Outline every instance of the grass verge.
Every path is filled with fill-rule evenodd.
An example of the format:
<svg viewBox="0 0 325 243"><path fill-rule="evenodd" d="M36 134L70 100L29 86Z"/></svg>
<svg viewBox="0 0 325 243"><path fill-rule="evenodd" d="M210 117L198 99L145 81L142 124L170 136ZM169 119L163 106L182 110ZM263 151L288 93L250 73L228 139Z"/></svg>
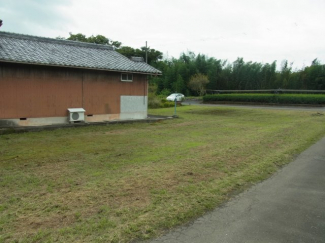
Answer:
<svg viewBox="0 0 325 243"><path fill-rule="evenodd" d="M0 242L127 242L151 238L170 228L188 221L223 203L235 192L241 191L253 184L270 176L280 167L291 161L294 157L320 138L325 135L325 116L318 113L291 111L184 106L178 108L179 119L168 120L156 123L84 127L32 133L0 135ZM150 114L169 115L173 114L173 108L150 110Z"/></svg>

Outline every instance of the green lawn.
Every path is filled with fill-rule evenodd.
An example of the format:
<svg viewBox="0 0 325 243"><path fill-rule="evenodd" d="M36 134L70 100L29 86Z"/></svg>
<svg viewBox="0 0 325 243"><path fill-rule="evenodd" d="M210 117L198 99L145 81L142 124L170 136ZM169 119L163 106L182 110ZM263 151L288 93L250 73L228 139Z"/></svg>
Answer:
<svg viewBox="0 0 325 243"><path fill-rule="evenodd" d="M81 127L31 133L0 135L0 242L128 242L135 239L141 240L153 237L172 227L188 221L219 205L233 195L268 177L280 167L289 162L298 154L325 135L325 116L316 112L202 107L196 106L177 107L177 113L181 118L151 123ZM150 114L173 115L173 108L150 110Z"/></svg>

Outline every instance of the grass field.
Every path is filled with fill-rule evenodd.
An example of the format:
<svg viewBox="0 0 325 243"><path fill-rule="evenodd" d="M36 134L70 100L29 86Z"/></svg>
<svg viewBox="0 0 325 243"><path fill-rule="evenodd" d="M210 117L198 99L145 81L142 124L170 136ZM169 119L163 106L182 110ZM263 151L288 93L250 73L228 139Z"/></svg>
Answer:
<svg viewBox="0 0 325 243"><path fill-rule="evenodd" d="M180 118L153 123L81 127L31 133L0 135L0 242L126 242L151 238L170 228L188 221L221 204L233 195L270 176L280 167L289 162L298 154L325 135L325 116L319 113L291 111L202 107L196 106L184 106L177 109ZM152 114L173 115L173 108L150 110Z"/></svg>

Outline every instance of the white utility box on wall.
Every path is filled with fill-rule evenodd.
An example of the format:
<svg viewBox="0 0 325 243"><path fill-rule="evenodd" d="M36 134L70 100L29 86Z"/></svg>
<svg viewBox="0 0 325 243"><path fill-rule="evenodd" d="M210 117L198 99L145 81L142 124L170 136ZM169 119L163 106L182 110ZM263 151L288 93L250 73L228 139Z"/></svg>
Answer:
<svg viewBox="0 0 325 243"><path fill-rule="evenodd" d="M82 108L68 108L69 114L69 121L70 123L75 122L84 122L85 120L85 115L84 117L85 110Z"/></svg>

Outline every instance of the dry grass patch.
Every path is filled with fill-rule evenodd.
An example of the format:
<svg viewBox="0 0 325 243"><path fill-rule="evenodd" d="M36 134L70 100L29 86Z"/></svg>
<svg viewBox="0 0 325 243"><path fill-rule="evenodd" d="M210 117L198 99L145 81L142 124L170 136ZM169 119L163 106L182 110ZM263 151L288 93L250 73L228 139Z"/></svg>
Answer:
<svg viewBox="0 0 325 243"><path fill-rule="evenodd" d="M226 200L235 192L242 191L250 185L268 177L300 152L325 135L325 116L314 116L312 112L301 112L201 107L181 107L177 109L180 118L152 124L138 124L84 127L32 133L4 135L0 136L0 233L0 242L126 242L146 239L158 235L164 230L188 221L219 205ZM172 113L173 109L161 109L150 112L162 115Z"/></svg>

